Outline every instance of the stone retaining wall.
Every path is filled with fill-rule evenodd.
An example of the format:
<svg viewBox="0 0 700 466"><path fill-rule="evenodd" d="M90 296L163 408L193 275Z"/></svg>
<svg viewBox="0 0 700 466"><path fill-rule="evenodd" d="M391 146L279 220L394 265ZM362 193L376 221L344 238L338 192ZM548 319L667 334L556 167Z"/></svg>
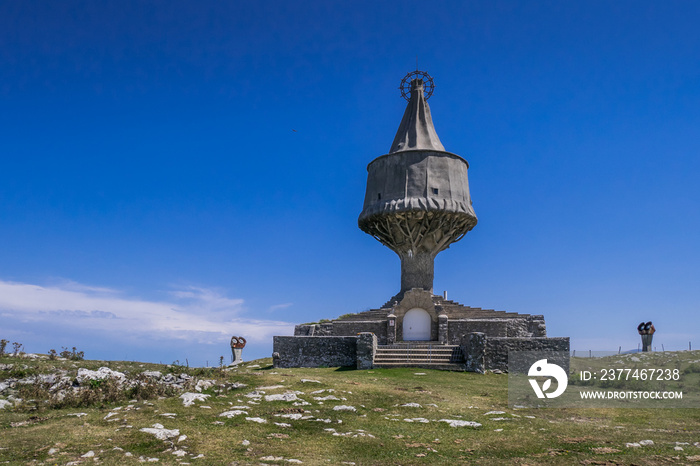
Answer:
<svg viewBox="0 0 700 466"><path fill-rule="evenodd" d="M320 367L357 366L357 336L273 336L273 367L287 368L298 367Z"/></svg>
<svg viewBox="0 0 700 466"><path fill-rule="evenodd" d="M508 371L508 351L517 351L569 352L570 344L568 337L557 337L553 338L541 337L489 337L479 331L461 336L460 343L464 352L468 371L481 372L488 370L495 370Z"/></svg>
<svg viewBox="0 0 700 466"><path fill-rule="evenodd" d="M281 368L302 367L356 367L360 369L372 369L377 343L377 337L371 333L362 333L356 336L273 336L273 366Z"/></svg>

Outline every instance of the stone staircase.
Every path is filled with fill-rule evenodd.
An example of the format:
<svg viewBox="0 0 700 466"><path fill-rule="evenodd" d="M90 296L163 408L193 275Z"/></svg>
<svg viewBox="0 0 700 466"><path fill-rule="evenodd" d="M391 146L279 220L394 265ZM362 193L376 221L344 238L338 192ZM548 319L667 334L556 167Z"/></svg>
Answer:
<svg viewBox="0 0 700 466"><path fill-rule="evenodd" d="M445 299L441 296L437 295L433 295L433 302L436 306L440 305L451 320L460 319L499 318L520 318L527 317L529 314L521 314L513 312L499 311L491 309L484 309L476 307L470 307L454 301ZM339 321L385 321L391 310L396 297L394 297L378 309L373 309L354 314L349 314L334 320Z"/></svg>
<svg viewBox="0 0 700 466"><path fill-rule="evenodd" d="M334 320L341 321L382 321L386 320L389 313L390 313L391 309L385 308L380 309L373 309L354 314L349 314Z"/></svg>
<svg viewBox="0 0 700 466"><path fill-rule="evenodd" d="M493 318L520 318L528 316L528 314L521 314L514 312L499 311L467 306L455 301L445 299L441 296L437 295L433 295L433 303L437 306L442 306L443 309L451 319ZM361 320L361 316L374 317L377 321L382 319L378 317L383 313L385 317L391 310L395 301L400 301L396 295L388 301L379 309L374 309L357 314L353 316L353 320Z"/></svg>
<svg viewBox="0 0 700 466"><path fill-rule="evenodd" d="M384 368L399 367L416 367L460 371L464 371L464 356L460 347L456 345L444 345L437 342L413 342L409 343L399 343L391 345L379 345L374 356L374 367Z"/></svg>

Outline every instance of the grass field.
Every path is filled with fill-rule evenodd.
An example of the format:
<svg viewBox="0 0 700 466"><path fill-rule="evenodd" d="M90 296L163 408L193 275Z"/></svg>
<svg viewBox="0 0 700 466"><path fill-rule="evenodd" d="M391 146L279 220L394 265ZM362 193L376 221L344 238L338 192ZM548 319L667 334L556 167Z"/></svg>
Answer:
<svg viewBox="0 0 700 466"><path fill-rule="evenodd" d="M408 368L378 369L362 371L333 368L305 369L272 369L270 358L249 362L234 369L216 368L206 369L115 361L74 361L0 357L0 383L15 380L14 388L1 391L0 400L11 400L0 412L0 464L140 464L147 461L163 464L355 464L359 465L462 464L700 464L700 409L513 409L508 406L507 375L445 372ZM65 371L64 377L75 378L79 368L95 370L104 366L140 381L141 385L129 389L104 381L91 381L68 391L75 395L58 400L49 385L33 377ZM189 374L183 390L147 382L139 373L158 370L164 375ZM187 407L180 397L183 391L207 396ZM700 358L700 351L680 353L687 365ZM625 444L651 440L653 444L630 448ZM469 421L480 425L452 426L449 421ZM214 384L200 383L201 393L195 388L199 380L212 380Z"/></svg>

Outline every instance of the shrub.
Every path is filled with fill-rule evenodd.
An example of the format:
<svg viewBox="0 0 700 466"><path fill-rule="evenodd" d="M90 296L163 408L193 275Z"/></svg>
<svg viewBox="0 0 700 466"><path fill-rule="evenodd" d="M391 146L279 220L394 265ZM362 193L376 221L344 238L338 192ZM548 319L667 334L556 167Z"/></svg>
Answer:
<svg viewBox="0 0 700 466"><path fill-rule="evenodd" d="M55 349L50 349L48 353L48 356L50 360L56 360L58 357L58 355Z"/></svg>
<svg viewBox="0 0 700 466"><path fill-rule="evenodd" d="M4 356L6 353L5 354L6 347L9 342L9 341L5 339L1 339L0 342L0 357Z"/></svg>
<svg viewBox="0 0 700 466"><path fill-rule="evenodd" d="M23 344L22 344L18 342L14 342L12 343L13 347L13 356L17 357L23 355L24 353L22 350Z"/></svg>
<svg viewBox="0 0 700 466"><path fill-rule="evenodd" d="M60 354L61 357L72 360L76 361L80 360L84 360L84 351L77 351L77 347L72 347L72 351L68 350L68 348L62 346L63 350Z"/></svg>

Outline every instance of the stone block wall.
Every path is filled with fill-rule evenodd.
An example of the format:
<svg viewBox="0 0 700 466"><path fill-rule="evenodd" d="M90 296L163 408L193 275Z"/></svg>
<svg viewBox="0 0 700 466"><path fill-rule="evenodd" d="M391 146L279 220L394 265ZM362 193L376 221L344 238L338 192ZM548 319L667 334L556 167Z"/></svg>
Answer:
<svg viewBox="0 0 700 466"><path fill-rule="evenodd" d="M461 336L459 343L465 355L466 365L466 371L483 372L487 370L495 370L508 371L508 351L515 351L565 352L568 354L570 346L568 337L549 338L545 337L490 337L478 331ZM568 372L568 361L565 368Z"/></svg>
<svg viewBox="0 0 700 466"><path fill-rule="evenodd" d="M570 346L568 337L546 338L547 337L524 338L509 338L487 338L486 342L485 365L488 370L492 370L496 369L504 371L508 371L508 352L511 351L551 351L569 352Z"/></svg>
<svg viewBox="0 0 700 466"><path fill-rule="evenodd" d="M333 321L333 335L340 336L356 336L361 333L369 332L374 333L377 337L379 344L386 344L387 328L387 321Z"/></svg>
<svg viewBox="0 0 700 466"><path fill-rule="evenodd" d="M533 315L520 318L487 318L465 319L448 320L448 343L457 345L461 344L461 336L475 332L487 334L488 338L503 337L523 338L540 337L546 337L546 329L543 316L539 315Z"/></svg>
<svg viewBox="0 0 700 466"><path fill-rule="evenodd" d="M501 336L503 337L507 336L507 319L462 319L458 320L448 320L448 344L457 345L461 344L461 336L474 332L483 333L490 337Z"/></svg>
<svg viewBox="0 0 700 466"><path fill-rule="evenodd" d="M357 363L357 336L273 336L273 367L287 368L298 367L327 367L350 366L355 367Z"/></svg>
<svg viewBox="0 0 700 466"><path fill-rule="evenodd" d="M372 369L374 362L374 358L377 347L377 337L372 333L361 333L357 338L356 361L356 365L357 369Z"/></svg>
<svg viewBox="0 0 700 466"><path fill-rule="evenodd" d="M304 324L296 325L294 333L295 336L333 336L333 322L327 322L319 324Z"/></svg>
<svg viewBox="0 0 700 466"><path fill-rule="evenodd" d="M461 344L465 358L465 365L466 371L473 372L484 373L486 368L485 361L486 342L487 336L483 333L475 332L463 336L462 339Z"/></svg>

